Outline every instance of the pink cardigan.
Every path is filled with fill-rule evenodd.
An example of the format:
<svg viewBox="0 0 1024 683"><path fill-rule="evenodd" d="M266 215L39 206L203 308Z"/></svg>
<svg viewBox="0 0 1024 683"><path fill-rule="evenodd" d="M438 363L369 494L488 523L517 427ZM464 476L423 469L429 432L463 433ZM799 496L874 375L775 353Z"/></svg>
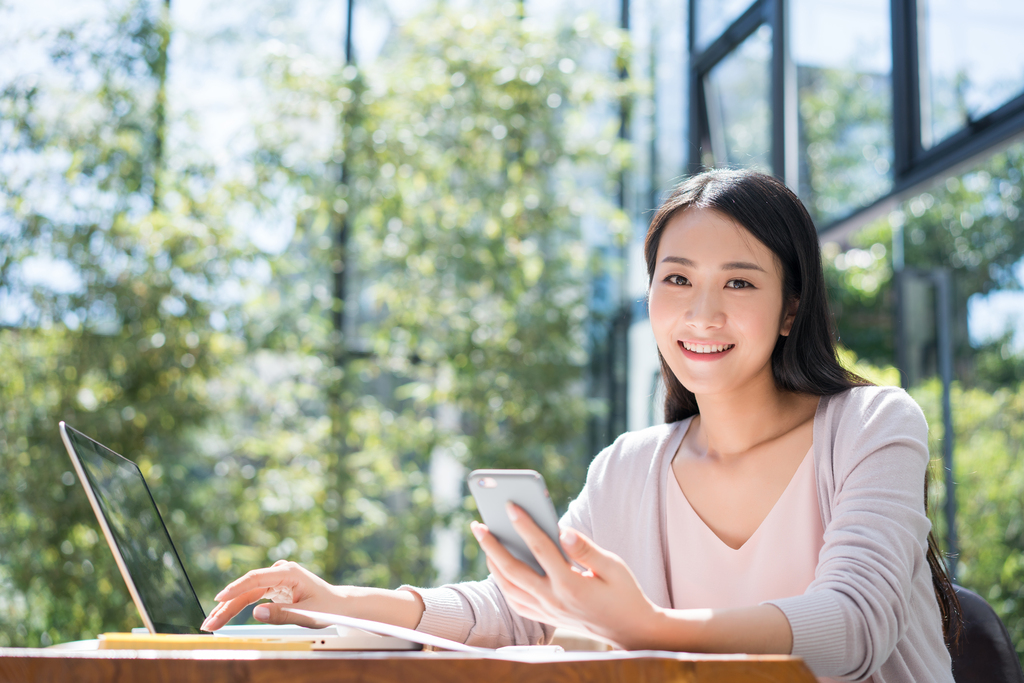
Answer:
<svg viewBox="0 0 1024 683"><path fill-rule="evenodd" d="M952 682L950 657L943 643L940 614L925 553L930 523L924 512L923 487L928 460L926 420L917 404L901 389L886 387L859 387L820 400L814 421L813 458L824 540L814 579L803 595L770 601L786 614L794 634L793 654L802 657L816 675L862 681L872 675L877 683ZM584 489L569 507L560 524L577 529L627 562L650 601L665 608L671 606L666 575L665 488L669 464L689 423L685 420L624 434L592 461ZM422 595L426 608L418 630L484 647L544 642L551 637L553 627L519 617L508 606L496 584L489 580L425 589L405 587Z"/></svg>

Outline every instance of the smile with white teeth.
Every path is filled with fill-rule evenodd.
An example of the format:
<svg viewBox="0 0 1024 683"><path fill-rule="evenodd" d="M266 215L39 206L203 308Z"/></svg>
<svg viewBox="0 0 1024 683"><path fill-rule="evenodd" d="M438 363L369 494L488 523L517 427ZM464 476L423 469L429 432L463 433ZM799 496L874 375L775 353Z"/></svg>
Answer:
<svg viewBox="0 0 1024 683"><path fill-rule="evenodd" d="M722 352L729 349L733 348L734 344L702 345L684 341L680 343L687 350L696 353L705 354Z"/></svg>

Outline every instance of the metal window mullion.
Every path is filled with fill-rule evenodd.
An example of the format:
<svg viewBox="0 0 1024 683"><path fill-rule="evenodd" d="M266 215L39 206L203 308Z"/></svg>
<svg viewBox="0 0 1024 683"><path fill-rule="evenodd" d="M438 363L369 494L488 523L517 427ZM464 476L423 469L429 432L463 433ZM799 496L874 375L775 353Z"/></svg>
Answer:
<svg viewBox="0 0 1024 683"><path fill-rule="evenodd" d="M695 28L691 25L691 60L696 66L698 72L703 75L737 47L764 23L771 22L771 13L772 0L757 0L713 41L703 50L695 50ZM696 17L693 8L696 0L691 0L691 20Z"/></svg>
<svg viewBox="0 0 1024 683"><path fill-rule="evenodd" d="M333 313L333 323L340 343L336 349L336 362L341 365L347 352L348 341L344 339L346 308L348 293L348 279L350 275L348 268L349 221L347 213L336 222L335 231L335 240L340 268L334 274L334 294L340 305ZM346 21L343 50L346 66L354 64L353 24L353 7L355 0L346 0ZM338 166L338 175L337 180L340 187L349 183L348 162L347 158L343 158ZM340 135L345 136L343 121L339 121ZM343 147L348 148L347 140L343 139Z"/></svg>
<svg viewBox="0 0 1024 683"><path fill-rule="evenodd" d="M945 490L944 515L947 527L947 570L951 579L955 579L959 548L956 525L956 492L954 474L954 454L955 436L951 406L951 386L954 378L953 371L954 352L952 337L952 326L953 288L950 271L938 268L931 273L936 292L935 297L939 375L942 383L943 433L943 462Z"/></svg>
<svg viewBox="0 0 1024 683"><path fill-rule="evenodd" d="M908 175L922 152L920 86L919 70L917 6L916 0L891 0L892 87L893 91L893 179L896 186Z"/></svg>
<svg viewBox="0 0 1024 683"><path fill-rule="evenodd" d="M1024 140L1024 95L1015 99L1005 112L999 111L999 116L991 124L978 130L968 128L930 150L922 151L908 170L896 177L891 192L868 205L851 211L848 215L820 228L819 234L833 240L840 240L857 228L895 208L900 202L923 190L941 174L957 175L964 172L1000 147Z"/></svg>
<svg viewBox="0 0 1024 683"><path fill-rule="evenodd" d="M787 48L788 32L786 22L786 0L773 0L766 8L766 18L772 29L771 95L772 132L771 137L772 142L771 155L772 171L775 176L795 188L794 179L788 165L795 161L794 150L787 149L794 141L795 127L791 124L788 110L794 97L789 91L794 88Z"/></svg>
<svg viewBox="0 0 1024 683"><path fill-rule="evenodd" d="M700 0L689 0L687 4L688 19L687 34L687 49L689 58L687 62L688 84L688 119L686 165L686 174L692 174L700 171L701 143L704 138L704 132L701 122L701 110L704 106L703 95L697 63L698 53L696 49L696 3Z"/></svg>

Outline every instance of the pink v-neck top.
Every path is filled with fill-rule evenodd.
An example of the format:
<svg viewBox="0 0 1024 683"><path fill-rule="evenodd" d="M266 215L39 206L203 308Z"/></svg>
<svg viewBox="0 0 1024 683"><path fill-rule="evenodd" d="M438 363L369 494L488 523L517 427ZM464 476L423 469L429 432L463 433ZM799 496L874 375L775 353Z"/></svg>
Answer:
<svg viewBox="0 0 1024 683"><path fill-rule="evenodd" d="M742 607L757 605L768 600L801 595L814 578L819 554L824 542L812 459L809 452L802 460L790 482L772 509L750 538L737 550L722 541L693 510L677 482L672 467L668 469L666 505L667 518L666 523L670 589L673 607L677 609Z"/></svg>
<svg viewBox="0 0 1024 683"><path fill-rule="evenodd" d="M820 551L824 544L812 455L809 450L781 496L757 529L743 545L734 549L722 541L694 511L681 489L670 466L668 472L666 503L666 521L670 590L674 609L743 607L757 605L765 601L801 595L814 578ZM832 683L832 678L819 678L819 683Z"/></svg>

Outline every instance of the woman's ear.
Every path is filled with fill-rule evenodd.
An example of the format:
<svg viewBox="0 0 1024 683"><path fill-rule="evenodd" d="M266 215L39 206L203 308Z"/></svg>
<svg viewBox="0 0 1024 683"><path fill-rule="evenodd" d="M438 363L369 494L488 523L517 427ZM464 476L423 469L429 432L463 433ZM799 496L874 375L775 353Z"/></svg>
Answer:
<svg viewBox="0 0 1024 683"><path fill-rule="evenodd" d="M780 333L781 336L789 336L799 305L799 298L793 298L785 308Z"/></svg>

